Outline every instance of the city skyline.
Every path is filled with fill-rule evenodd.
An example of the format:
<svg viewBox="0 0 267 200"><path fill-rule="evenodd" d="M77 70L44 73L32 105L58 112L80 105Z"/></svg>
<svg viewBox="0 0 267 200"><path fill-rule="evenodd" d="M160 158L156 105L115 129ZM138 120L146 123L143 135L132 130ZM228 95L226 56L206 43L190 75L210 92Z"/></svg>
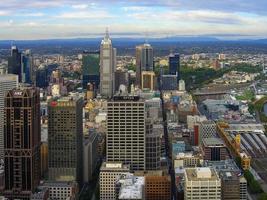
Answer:
<svg viewBox="0 0 267 200"><path fill-rule="evenodd" d="M202 1L198 1L194 0L190 1L181 0L177 1L169 0L168 1L158 0L152 2L147 0L143 1L136 0L134 1L114 0L110 1L102 0L98 1L66 0L49 1L34 0L26 1L12 0L0 5L0 40L21 40L63 38L92 37L99 37L103 35L105 27L109 27L110 31L114 37L153 37L206 35L229 39L250 38L266 38L267 27L262 26L267 23L267 2L262 0L252 1L231 0L221 1L214 1L210 0Z"/></svg>

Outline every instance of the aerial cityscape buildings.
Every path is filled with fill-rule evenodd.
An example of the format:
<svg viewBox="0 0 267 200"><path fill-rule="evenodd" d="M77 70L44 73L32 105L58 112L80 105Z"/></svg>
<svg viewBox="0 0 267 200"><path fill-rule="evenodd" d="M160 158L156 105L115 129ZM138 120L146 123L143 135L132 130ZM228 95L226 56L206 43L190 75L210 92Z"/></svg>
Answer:
<svg viewBox="0 0 267 200"><path fill-rule="evenodd" d="M42 38L49 34L50 29L46 28L52 19L54 31L62 30L63 39L4 41L0 40L0 199L7 200L178 200L267 200L267 75L266 71L267 49L265 40L224 40L221 38L258 37L255 31L251 36L235 33L224 35L225 23L231 22L231 26L250 26L255 21L264 24L266 17L261 18L259 13L253 14L257 2L248 9L252 12L247 14L243 8L242 12L225 13L224 2L208 2L201 4L207 11L195 10L188 14L186 10L180 11L184 2L143 2L140 8L137 2L124 2L123 6L131 3L130 7L119 7L116 1L89 3L78 5L73 1L64 1L64 7L60 1L30 1L19 4L21 8L8 23L0 24L0 35L15 27L19 27L22 33L26 28L32 34L38 33ZM48 16L48 12L26 13L27 7L50 10L51 5L55 5L63 12L56 16L51 12L43 24L28 23L18 26L20 21ZM189 26L192 33L198 33L199 25L191 27L190 21L204 19L205 23L212 23L212 26L206 26L205 36L179 37ZM162 33L150 37L142 38L142 29L148 29L148 34L162 30L166 36L162 37ZM10 14L2 10L3 5L8 10L10 5L8 1L0 7L0 22ZM104 11L110 6L118 13L124 10L119 22L115 25L117 14ZM103 23L111 23L115 31L103 33ZM130 16L143 22L139 25L133 21L126 26L124 22ZM220 37L213 39L211 30L216 29L220 24ZM175 33L175 23L179 24L179 34L174 37L168 35ZM172 7L173 11L166 12L161 9L163 4L169 4L164 9ZM200 3L188 3L188 7L198 8ZM79 32L80 25L70 26L69 22L75 22L84 25ZM94 21L88 25L95 33L87 32L87 21ZM217 12L208 10L211 3ZM156 29L151 28L152 21L156 21ZM181 17L187 26L180 26ZM65 13L63 9L69 9L70 13ZM236 4L231 5L234 12ZM236 20L231 20L234 16L238 16ZM101 20L97 19L100 11ZM78 33L80 38L73 38ZM64 33L66 26L70 29ZM82 38L88 35L92 38ZM247 29L242 30L248 34Z"/></svg>

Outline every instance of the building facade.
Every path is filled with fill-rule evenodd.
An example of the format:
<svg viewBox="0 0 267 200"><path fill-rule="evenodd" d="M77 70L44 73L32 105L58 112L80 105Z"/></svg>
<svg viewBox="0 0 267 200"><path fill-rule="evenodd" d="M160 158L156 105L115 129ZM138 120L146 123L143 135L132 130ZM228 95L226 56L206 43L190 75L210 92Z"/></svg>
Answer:
<svg viewBox="0 0 267 200"><path fill-rule="evenodd" d="M4 121L4 151L5 173L5 186L4 195L10 199L29 199L31 195L38 185L40 180L41 173L40 168L40 151L41 141L40 118L40 103L39 90L34 88L21 88L11 90L7 93L5 98Z"/></svg>
<svg viewBox="0 0 267 200"><path fill-rule="evenodd" d="M129 173L129 167L126 165L121 164L123 163L117 162L104 162L101 167L100 172L100 200L115 200L116 198L116 194L115 185L116 181L120 175L124 174Z"/></svg>
<svg viewBox="0 0 267 200"><path fill-rule="evenodd" d="M228 158L229 158L227 151L227 149L225 145L221 139L219 138L214 138L210 137L212 138L204 138L202 141L202 151L204 156L204 160L217 161L224 160Z"/></svg>
<svg viewBox="0 0 267 200"><path fill-rule="evenodd" d="M184 173L185 177L184 195L184 199L187 200L195 200L200 199L211 200L221 200L221 181L217 173L214 169L210 168L186 168Z"/></svg>
<svg viewBox="0 0 267 200"><path fill-rule="evenodd" d="M108 101L107 110L107 147L106 145L107 153L107 161L112 162L123 162L123 164L129 164L132 170L145 170L145 159L146 161L145 148L145 102L141 100L139 96L114 96L113 99Z"/></svg>
<svg viewBox="0 0 267 200"><path fill-rule="evenodd" d="M174 54L169 55L169 74L174 75L176 75L177 79L176 80L177 84L180 79L180 55L177 53L176 53Z"/></svg>
<svg viewBox="0 0 267 200"><path fill-rule="evenodd" d="M4 119L4 106L5 96L8 91L14 89L12 88L17 88L18 84L18 77L17 75L5 74L4 75L0 75L0 119ZM4 120L0 120L0 159L4 159Z"/></svg>
<svg viewBox="0 0 267 200"><path fill-rule="evenodd" d="M151 71L142 71L141 77L142 75L141 82L142 82L141 85L141 89L144 90L149 90L154 91L156 88L156 77L155 72Z"/></svg>
<svg viewBox="0 0 267 200"><path fill-rule="evenodd" d="M82 98L70 96L52 100L48 103L48 160L49 176L49 180L56 181L77 181L80 185L82 181L83 166L82 155L83 147L82 140L83 142L82 118L83 106L83 102Z"/></svg>
<svg viewBox="0 0 267 200"><path fill-rule="evenodd" d="M88 136L85 136L85 138L83 144L84 145L83 152L83 180L84 182L88 182L92 180L93 174L95 170L98 163L98 157L99 159L98 150L98 143L99 145L98 138L98 133L97 133L93 130L91 131L90 131Z"/></svg>
<svg viewBox="0 0 267 200"><path fill-rule="evenodd" d="M100 60L99 51L95 52L87 52L87 51L83 53L82 58L82 81L83 89L86 89L88 84L90 83L90 84L94 85L94 88L97 89L99 88L100 80L100 69L99 64L100 66Z"/></svg>
<svg viewBox="0 0 267 200"><path fill-rule="evenodd" d="M170 200L171 198L171 181L169 176L155 176L149 175L145 177L145 194L146 200Z"/></svg>
<svg viewBox="0 0 267 200"><path fill-rule="evenodd" d="M153 130L153 125L152 121L148 120L146 122L146 170L159 170L160 168L161 147L161 143L160 132L154 129Z"/></svg>

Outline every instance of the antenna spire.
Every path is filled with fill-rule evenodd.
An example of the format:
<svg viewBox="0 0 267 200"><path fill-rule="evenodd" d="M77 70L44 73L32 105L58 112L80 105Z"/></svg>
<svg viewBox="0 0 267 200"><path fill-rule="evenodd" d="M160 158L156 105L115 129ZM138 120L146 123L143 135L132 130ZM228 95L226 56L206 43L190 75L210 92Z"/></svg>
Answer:
<svg viewBox="0 0 267 200"><path fill-rule="evenodd" d="M105 38L105 39L109 39L110 38L109 33L108 27L106 27Z"/></svg>

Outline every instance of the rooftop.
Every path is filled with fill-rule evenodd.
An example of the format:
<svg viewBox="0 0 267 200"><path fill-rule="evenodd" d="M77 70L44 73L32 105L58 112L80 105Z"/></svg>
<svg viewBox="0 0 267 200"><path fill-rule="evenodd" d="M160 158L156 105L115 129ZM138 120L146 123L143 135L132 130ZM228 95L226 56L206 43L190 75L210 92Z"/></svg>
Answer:
<svg viewBox="0 0 267 200"><path fill-rule="evenodd" d="M186 168L185 171L187 181L219 181L219 178L215 170L211 168L207 167L202 167L200 168Z"/></svg>
<svg viewBox="0 0 267 200"><path fill-rule="evenodd" d="M203 145L207 147L207 146L210 147L223 147L225 146L223 142L220 138L212 137L210 138L203 138Z"/></svg>
<svg viewBox="0 0 267 200"><path fill-rule="evenodd" d="M118 181L121 185L120 191L119 194L119 199L138 199L138 200L142 199L144 195L143 193L143 189L145 180L144 177L139 177L135 176L132 174L124 174L126 175L122 175Z"/></svg>

